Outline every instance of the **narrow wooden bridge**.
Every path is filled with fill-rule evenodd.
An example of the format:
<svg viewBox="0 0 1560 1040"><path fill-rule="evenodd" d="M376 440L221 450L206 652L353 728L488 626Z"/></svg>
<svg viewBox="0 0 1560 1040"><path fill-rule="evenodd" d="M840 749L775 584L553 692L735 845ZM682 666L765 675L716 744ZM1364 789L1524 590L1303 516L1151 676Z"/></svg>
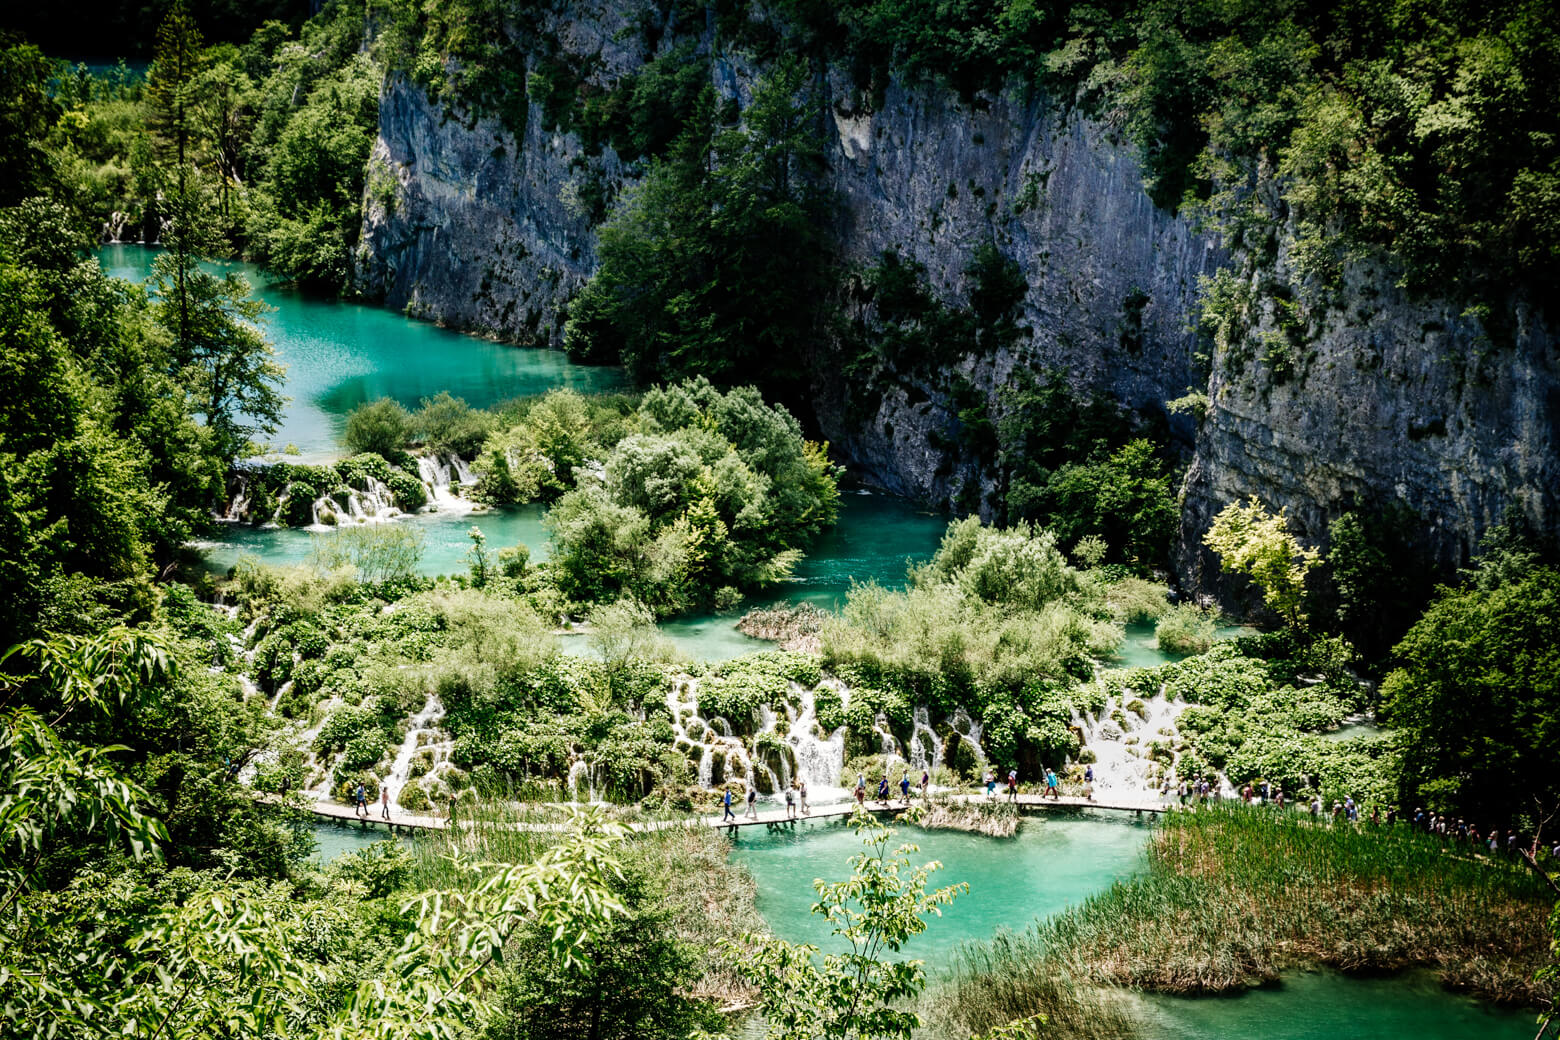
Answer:
<svg viewBox="0 0 1560 1040"><path fill-rule="evenodd" d="M791 816L785 808L765 809L751 816L733 806L736 819L725 819L721 816L700 816L666 820L633 822L627 825L630 830L645 831L676 827L704 826L731 829L760 826L773 829L808 821L847 818L855 811L854 801L814 807L804 816L799 809ZM307 807L315 816L345 823L356 823L365 829L383 827L392 832L448 829L451 821L444 816L391 811L387 820L378 804L370 805L366 817L352 807L333 803L317 802ZM1167 809L1160 801L1092 800L1069 796L1054 799L1034 794L1021 794L1014 800L1020 810L1102 810L1137 814L1159 814ZM876 814L899 815L920 800L913 797L909 804L896 798L888 803L868 799L864 808ZM508 825L518 829L561 832L568 826L563 823L524 823L518 821ZM951 802L973 804L988 801L982 794L951 795ZM1001 794L989 800L995 804L1007 801L1006 796ZM457 811L456 824L462 823Z"/></svg>

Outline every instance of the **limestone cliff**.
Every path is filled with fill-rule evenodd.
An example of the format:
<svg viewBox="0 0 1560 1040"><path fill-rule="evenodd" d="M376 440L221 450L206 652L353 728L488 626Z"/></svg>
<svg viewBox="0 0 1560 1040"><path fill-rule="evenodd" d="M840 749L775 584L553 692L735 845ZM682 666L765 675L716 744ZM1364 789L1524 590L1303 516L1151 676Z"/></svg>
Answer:
<svg viewBox="0 0 1560 1040"><path fill-rule="evenodd" d="M977 247L990 240L1020 265L1029 286L1022 310L1027 333L1015 347L964 359L954 369L995 408L1017 368L1064 369L1076 386L1105 392L1133 409L1155 409L1195 388L1209 398L1203 417L1174 416L1170 426L1190 459L1184 486L1182 578L1201 582L1200 534L1221 505L1249 494L1289 510L1307 540L1322 541L1327 521L1343 509L1403 503L1424 516L1434 548L1447 563L1463 558L1482 530L1513 503L1548 530L1560 526L1560 365L1553 333L1533 311L1518 306L1516 327L1493 335L1455 303L1406 299L1389 271L1360 267L1345 272L1344 284L1285 325L1267 286L1287 281L1284 250L1258 266L1188 219L1159 210L1145 193L1134 147L1100 122L1020 87L967 104L940 88L892 84L870 109L842 72L823 79L830 96L829 175L838 201L837 246L847 262L868 263L888 249L924 264L933 289L951 303L966 299L965 272ZM451 325L527 342L559 344L564 304L593 270L593 231L579 194L587 180L615 188L629 172L609 148L589 156L574 135L545 131L536 105L520 140L492 121L445 109L400 77L385 85L359 264L360 285L386 303ZM983 473L945 447L959 435L944 378L902 379L866 400L849 401L824 349L819 352L814 421L839 452L886 488L937 503L978 501ZM596 56L592 76L604 86L645 60L644 48L608 3L589 17L572 14L565 45ZM1227 267L1237 272L1249 298L1239 328L1213 348L1194 330L1200 278ZM718 55L711 68L717 91L741 98L756 71L741 55Z"/></svg>

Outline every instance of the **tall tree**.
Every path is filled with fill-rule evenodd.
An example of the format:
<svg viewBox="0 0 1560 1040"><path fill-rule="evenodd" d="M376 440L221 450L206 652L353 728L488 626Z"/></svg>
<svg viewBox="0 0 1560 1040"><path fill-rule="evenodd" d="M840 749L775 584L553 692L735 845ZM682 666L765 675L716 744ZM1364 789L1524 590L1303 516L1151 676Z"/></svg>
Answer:
<svg viewBox="0 0 1560 1040"><path fill-rule="evenodd" d="M1535 831L1560 825L1560 782L1553 765L1560 760L1560 571L1534 564L1513 573L1504 561L1490 560L1465 588L1446 589L1395 648L1399 666L1382 684L1384 715L1403 732L1405 796L1427 806L1481 820L1516 823Z"/></svg>

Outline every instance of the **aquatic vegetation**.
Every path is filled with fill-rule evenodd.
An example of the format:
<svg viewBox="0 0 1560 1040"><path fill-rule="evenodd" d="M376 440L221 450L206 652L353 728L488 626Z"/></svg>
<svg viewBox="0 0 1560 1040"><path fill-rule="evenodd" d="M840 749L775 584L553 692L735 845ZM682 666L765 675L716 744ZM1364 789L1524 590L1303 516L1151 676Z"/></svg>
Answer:
<svg viewBox="0 0 1560 1040"><path fill-rule="evenodd" d="M1351 972L1379 972L1422 966L1434 970L1447 986L1504 1002L1533 1004L1543 996L1532 977L1548 953L1545 922L1553 893L1518 860L1476 858L1468 849L1406 828L1316 824L1300 813L1232 806L1169 815L1150 844L1148 871L1029 929L968 951L941 997L964 1029L984 1029L1080 999L1094 986L1123 986L1183 994L1232 992L1272 981L1288 968L1320 963Z"/></svg>

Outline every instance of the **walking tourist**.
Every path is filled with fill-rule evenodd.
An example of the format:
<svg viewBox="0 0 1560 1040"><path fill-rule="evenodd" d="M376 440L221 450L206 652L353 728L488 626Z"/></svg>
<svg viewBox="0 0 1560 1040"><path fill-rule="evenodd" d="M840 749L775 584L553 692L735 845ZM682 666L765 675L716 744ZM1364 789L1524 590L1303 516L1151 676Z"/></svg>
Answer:
<svg viewBox="0 0 1560 1040"><path fill-rule="evenodd" d="M1058 779L1053 770L1047 767L1045 775L1046 789L1046 793L1054 799L1059 800L1059 786Z"/></svg>
<svg viewBox="0 0 1560 1040"><path fill-rule="evenodd" d="M390 819L390 800L388 784L381 785L381 798L382 818L388 822Z"/></svg>
<svg viewBox="0 0 1560 1040"><path fill-rule="evenodd" d="M798 787L801 813L804 817L810 815L810 809L808 801L808 794L805 780L798 780Z"/></svg>
<svg viewBox="0 0 1560 1040"><path fill-rule="evenodd" d="M360 780L354 789L353 800L355 811L355 816L367 817L365 786Z"/></svg>
<svg viewBox="0 0 1560 1040"><path fill-rule="evenodd" d="M726 820L735 820L735 816L732 810L732 793L729 785L725 790L723 797L724 814L722 820L723 824Z"/></svg>
<svg viewBox="0 0 1560 1040"><path fill-rule="evenodd" d="M756 787L749 786L747 793L747 807L746 816L751 819L757 819L756 799Z"/></svg>
<svg viewBox="0 0 1560 1040"><path fill-rule="evenodd" d="M865 784L864 777L858 777L858 783L855 788L854 795L859 808L864 807L865 789Z"/></svg>
<svg viewBox="0 0 1560 1040"><path fill-rule="evenodd" d="M903 773L899 784L902 794L902 799L907 807L909 804L909 797L910 783L907 773Z"/></svg>
<svg viewBox="0 0 1560 1040"><path fill-rule="evenodd" d="M924 770L920 782L920 791L922 802L926 801L928 796L930 779L929 771Z"/></svg>
<svg viewBox="0 0 1560 1040"><path fill-rule="evenodd" d="M1018 790L1017 776L1016 769L1010 769L1007 779L1008 802L1012 802L1016 801Z"/></svg>
<svg viewBox="0 0 1560 1040"><path fill-rule="evenodd" d="M993 770L989 769L984 773L984 781L988 800L994 797L996 778Z"/></svg>
<svg viewBox="0 0 1560 1040"><path fill-rule="evenodd" d="M794 780L792 786L786 788L785 793L786 811L788 819L796 819L795 790Z"/></svg>

